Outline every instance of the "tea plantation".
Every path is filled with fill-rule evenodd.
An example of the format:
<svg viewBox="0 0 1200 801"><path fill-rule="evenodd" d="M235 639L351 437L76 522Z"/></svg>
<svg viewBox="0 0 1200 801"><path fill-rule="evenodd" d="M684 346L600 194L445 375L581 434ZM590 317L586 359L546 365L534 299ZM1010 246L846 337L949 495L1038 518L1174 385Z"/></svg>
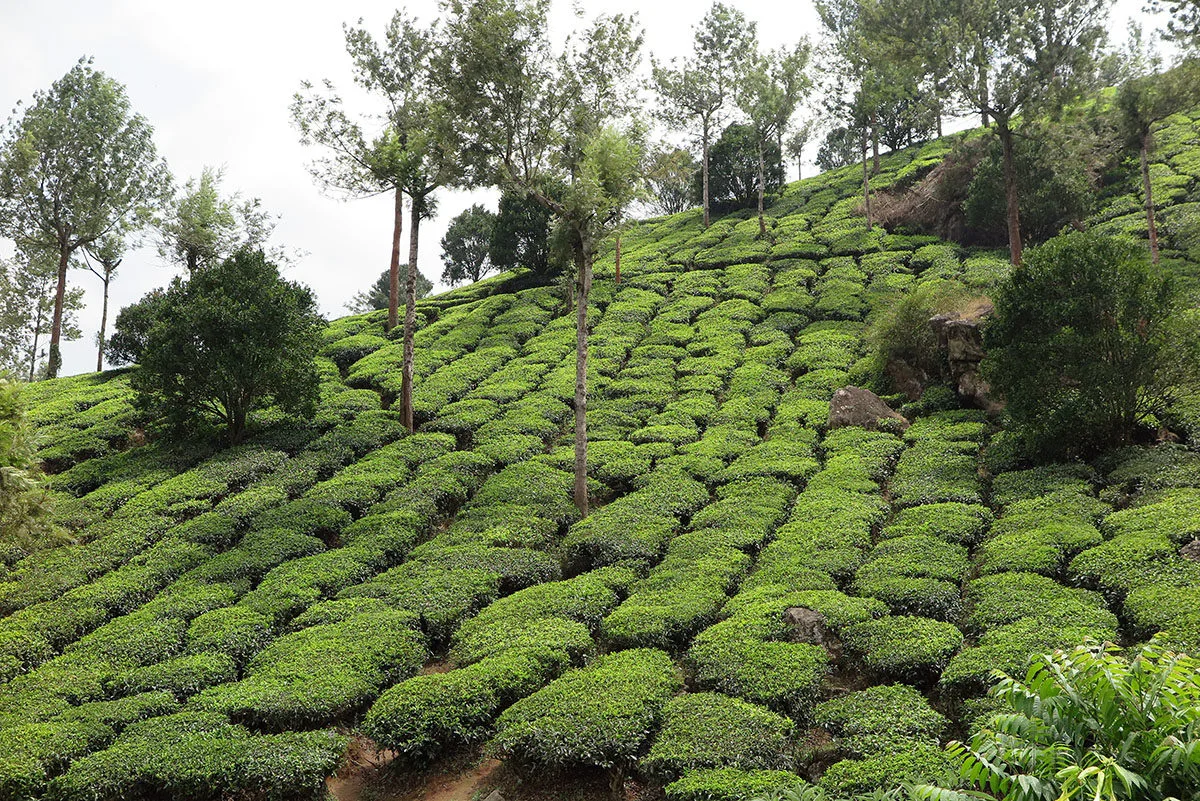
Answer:
<svg viewBox="0 0 1200 801"><path fill-rule="evenodd" d="M931 280L955 277L984 293L1008 272L1006 255L868 228L857 210L862 173L855 166L790 185L769 209L767 240L750 213L725 216L703 231L698 210L640 224L624 234L619 285L611 252L596 265L588 420L592 515L581 521L571 501L575 323L557 292L511 272L418 303L414 435L390 408L400 389L401 341L384 336L381 312L338 319L325 332L320 413L306 426L264 413L244 446L171 448L140 436L126 370L50 381L26 389L61 522L78 543L29 554L6 553L0 573L0 798L66 801L143 798L321 798L352 737L366 737L410 767L473 748L534 770L596 768L643 781L672 801L732 800L812 781L841 796L914 780L949 781L942 745L989 711L990 670L1020 670L1031 655L1097 638L1135 644L1162 630L1175 646L1200 648L1200 566L1178 552L1200 534L1200 457L1183 445L1125 450L1088 463L1002 471L986 455L1002 434L980 412L917 402L904 410L916 422L902 434L826 428L831 394L875 370L862 330L873 303ZM1200 275L1196 244L1172 237L1172 222L1200 212L1200 110L1162 124L1152 174L1166 232L1163 263L1191 287ZM1134 174L1104 197L1094 228L1143 236L1146 225ZM951 149L950 139L886 156L873 187L913 184ZM822 614L830 646L800 641L784 612L799 606ZM1200 435L1199 416L1182 404L1180 426Z"/></svg>

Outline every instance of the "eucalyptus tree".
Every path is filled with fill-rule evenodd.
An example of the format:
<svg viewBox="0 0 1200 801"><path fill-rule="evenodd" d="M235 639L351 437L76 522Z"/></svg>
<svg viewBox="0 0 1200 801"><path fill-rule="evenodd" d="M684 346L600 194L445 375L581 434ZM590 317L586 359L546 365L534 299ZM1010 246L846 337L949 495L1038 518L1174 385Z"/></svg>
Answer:
<svg viewBox="0 0 1200 801"><path fill-rule="evenodd" d="M401 406L405 426L413 430L412 397L417 262L420 221L431 216L435 207L433 192L461 180L462 174L455 127L439 94L441 87L435 74L439 43L436 25L422 26L402 10L395 13L381 41L362 27L345 27L345 42L354 67L354 81L373 96L384 100L385 111L373 117L380 133L370 140L363 130L366 122L352 119L329 81L319 93L309 83L294 98L291 114L305 144L322 144L330 154L312 166L313 175L325 186L358 197L392 191L395 199L387 330L398 323L400 243L403 225L403 197L410 198L409 269L406 277Z"/></svg>
<svg viewBox="0 0 1200 801"><path fill-rule="evenodd" d="M669 125L683 128L697 135L701 146L702 198L704 227L710 224L709 163L709 150L714 130L720 127L723 113L734 95L738 77L745 70L747 62L758 50L756 23L747 20L740 10L715 1L699 25L694 28L693 55L681 61L673 59L666 65L652 60L653 84L662 103L656 110L656 116Z"/></svg>
<svg viewBox="0 0 1200 801"><path fill-rule="evenodd" d="M0 259L0 372L8 371L31 382L45 373L43 360L47 355L42 338L50 327L54 308L58 255L52 251L23 251L19 249L10 260ZM61 332L63 341L74 341L82 336L78 321L78 313L83 307L84 290L80 287L68 287L64 296Z"/></svg>
<svg viewBox="0 0 1200 801"><path fill-rule="evenodd" d="M797 126L788 137L785 144L785 153L797 162L797 180L803 179L803 157L804 149L817 131L819 121L814 117L809 117Z"/></svg>
<svg viewBox="0 0 1200 801"><path fill-rule="evenodd" d="M764 209L766 174L764 151L768 143L775 142L781 152L784 135L790 126L791 120L800 101L811 85L805 73L811 49L806 39L791 48L784 47L756 57L748 62L740 79L736 98L738 106L748 120L755 134L758 159L758 203L757 208L760 236L766 237Z"/></svg>
<svg viewBox="0 0 1200 801"><path fill-rule="evenodd" d="M102 312L100 326L97 336L97 373L103 370L105 350L110 285L117 269L120 265L128 248L124 233L118 229L90 245L84 252L88 269L102 281Z"/></svg>
<svg viewBox="0 0 1200 801"><path fill-rule="evenodd" d="M47 89L35 93L32 103L9 119L0 142L0 231L27 251L52 251L58 258L46 377L58 376L69 267L73 254L104 236L124 220L159 203L169 183L166 165L157 157L149 122L134 112L123 85L93 68L90 59L84 58Z"/></svg>
<svg viewBox="0 0 1200 801"><path fill-rule="evenodd" d="M662 146L652 151L648 160L646 178L652 199L649 204L653 212L667 215L679 213L690 207L694 201L693 180L699 166L693 154L682 148Z"/></svg>
<svg viewBox="0 0 1200 801"><path fill-rule="evenodd" d="M593 263L601 241L620 225L623 211L641 194L643 129L634 116L637 100L635 77L643 37L632 16L600 16L556 51L546 33L547 0L451 0L445 5L448 13L445 65L438 72L447 78L447 95L453 98L459 127L466 132L476 181L498 183L502 189L531 198L554 214L567 242L575 268L577 296L574 501L584 516L588 512L586 415L587 395L588 301L593 278Z"/></svg>
<svg viewBox="0 0 1200 801"><path fill-rule="evenodd" d="M951 78L962 98L990 124L1001 143L1006 202L1006 217L1011 263L1018 266L1022 255L1019 201L1014 145L1018 115L1039 111L1054 112L1075 98L1089 80L1106 37L1105 22L1110 0L963 0L948 21L948 40L953 43Z"/></svg>

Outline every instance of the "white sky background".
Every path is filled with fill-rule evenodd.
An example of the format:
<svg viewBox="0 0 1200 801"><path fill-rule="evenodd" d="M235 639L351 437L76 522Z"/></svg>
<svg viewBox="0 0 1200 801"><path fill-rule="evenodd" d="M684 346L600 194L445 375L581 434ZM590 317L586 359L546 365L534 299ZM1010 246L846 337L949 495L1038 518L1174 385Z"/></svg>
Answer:
<svg viewBox="0 0 1200 801"><path fill-rule="evenodd" d="M280 217L272 242L307 253L287 275L312 286L327 317L341 317L351 296L372 283L387 266L391 248L392 200L389 196L347 201L321 194L305 167L318 152L300 146L287 109L302 80L332 79L348 99L355 98L341 24L359 21L380 37L396 6L395 0L348 0L344 2L267 2L263 0L211 0L201 3L172 0L0 0L0 107L5 113L66 73L81 55L95 56L94 66L125 85L134 108L154 125L156 146L180 184L209 164L226 168L222 192L261 197L264 208ZM691 48L692 27L708 8L708 0L641 2L629 0L554 0L551 24L559 39L579 23L571 9L581 5L587 19L599 12L637 12L646 32L646 52L661 58L685 55ZM759 28L760 43L767 48L793 43L806 34L817 39L820 26L810 0L782 3L759 0L732 0ZM165 285L176 272L160 261L151 245L128 254L111 285L110 324L117 311L155 287ZM450 219L476 201L495 208L493 191L439 191L438 217L421 225L420 271L436 282L442 271L440 240ZM84 339L63 345L63 375L93 370L101 301L100 281L89 272L77 269L70 276L72 285L85 287L87 306L80 316ZM1124 42L1126 19L1142 16L1140 0L1117 0L1111 19L1112 41ZM436 0L408 2L407 9L424 22L436 16ZM0 240L0 255L11 255L11 244ZM407 218L403 254L407 254ZM1149 30L1156 20L1142 20Z"/></svg>

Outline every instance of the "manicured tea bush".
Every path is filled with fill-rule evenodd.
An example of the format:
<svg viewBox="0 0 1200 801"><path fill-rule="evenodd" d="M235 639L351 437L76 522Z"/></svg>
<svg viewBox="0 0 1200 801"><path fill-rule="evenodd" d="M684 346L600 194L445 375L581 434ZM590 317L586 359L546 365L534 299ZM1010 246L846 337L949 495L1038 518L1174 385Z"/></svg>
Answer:
<svg viewBox="0 0 1200 801"><path fill-rule="evenodd" d="M744 769L787 769L794 763L789 744L793 728L792 721L758 706L717 693L691 693L673 699L663 710L663 723L646 756L640 762L641 769L654 776L674 779L692 770L717 767L730 767Z"/></svg>
<svg viewBox="0 0 1200 801"><path fill-rule="evenodd" d="M904 616L890 616L853 625L845 629L843 638L848 648L861 655L866 668L891 677L921 679L937 675L947 664L949 660L963 645L963 634L952 624L920 617Z"/></svg>
<svg viewBox="0 0 1200 801"><path fill-rule="evenodd" d="M495 753L524 763L552 769L585 766L612 768L631 764L661 716L662 709L682 684L671 659L661 651L637 649L607 655L586 668L569 672L541 690L509 707L500 717L490 747Z"/></svg>

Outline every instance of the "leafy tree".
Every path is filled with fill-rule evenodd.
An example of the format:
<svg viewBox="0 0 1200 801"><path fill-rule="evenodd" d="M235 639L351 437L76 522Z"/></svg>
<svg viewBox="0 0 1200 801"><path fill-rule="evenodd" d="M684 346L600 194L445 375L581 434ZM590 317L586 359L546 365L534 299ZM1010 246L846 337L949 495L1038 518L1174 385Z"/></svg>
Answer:
<svg viewBox="0 0 1200 801"><path fill-rule="evenodd" d="M63 536L50 520L51 505L36 465L34 431L26 418L18 383L0 375L0 564L11 564L34 549L62 543Z"/></svg>
<svg viewBox="0 0 1200 801"><path fill-rule="evenodd" d="M650 205L655 213L667 215L679 213L692 206L695 196L693 185L699 166L694 156L688 151L682 148L660 147L651 153L646 172L646 179L652 198Z"/></svg>
<svg viewBox="0 0 1200 801"><path fill-rule="evenodd" d="M562 269L551 246L550 233L552 214L547 207L524 195L510 190L502 191L490 247L490 261L498 270L503 271L524 267L539 275L547 276Z"/></svg>
<svg viewBox="0 0 1200 801"><path fill-rule="evenodd" d="M43 336L49 328L54 306L57 265L57 253L36 250L31 254L18 251L14 260L0 260L0 371L6 370L32 381L44 372L46 351L41 345ZM83 288L75 287L67 290L64 296L61 336L65 341L74 341L82 336L76 316L83 305Z"/></svg>
<svg viewBox="0 0 1200 801"><path fill-rule="evenodd" d="M1119 124L1127 144L1138 148L1152 262L1157 263L1159 259L1158 235L1155 217L1155 209L1149 167L1149 155L1153 148L1153 125L1169 116L1195 103L1200 91L1197 87L1200 80L1200 62L1191 59L1167 73L1130 78L1119 89L1116 106L1119 111Z"/></svg>
<svg viewBox="0 0 1200 801"><path fill-rule="evenodd" d="M843 126L830 129L816 155L816 164L821 171L828 171L847 166L856 162L860 154L861 129Z"/></svg>
<svg viewBox="0 0 1200 801"><path fill-rule="evenodd" d="M736 208L754 208L757 199L759 170L758 142L752 127L734 122L726 127L712 148L710 183L714 202L732 205ZM778 150L773 142L767 141L763 149L765 192L772 193L779 190L784 180L783 164Z"/></svg>
<svg viewBox="0 0 1200 801"><path fill-rule="evenodd" d="M1200 0L1148 0L1148 10L1157 13L1166 13L1169 17L1164 38L1179 44L1183 48L1194 51L1200 46Z"/></svg>
<svg viewBox="0 0 1200 801"><path fill-rule="evenodd" d="M361 313L388 308L390 297L390 270L384 270L379 277L370 287L355 294L346 306L353 313ZM416 298L424 298L433 290L433 283L422 274L418 272L416 280ZM407 281L408 264L401 264L400 271L402 280Z"/></svg>
<svg viewBox="0 0 1200 801"><path fill-rule="evenodd" d="M283 279L261 251L241 250L220 264L174 281L159 300L149 303L153 318L140 359L141 367L131 378L139 406L162 418L176 430L195 428L200 422L215 421L224 425L229 442L237 444L244 438L249 412L269 402L290 413L311 414L318 394L318 377L314 363L323 323L310 288Z"/></svg>
<svg viewBox="0 0 1200 801"><path fill-rule="evenodd" d="M493 266L490 260L491 246L497 215L478 204L474 204L452 220L441 242L445 267L441 281L452 286L465 281L478 282Z"/></svg>
<svg viewBox="0 0 1200 801"><path fill-rule="evenodd" d="M1090 643L1036 658L1022 679L1001 674L990 694L1002 707L972 738L970 744L951 742L946 749L958 760L969 790L962 791L923 786L913 789L917 801L967 801L980 798L1017 801L1101 799L1105 801L1162 801L1173 798L1194 798L1200 775L1200 663L1187 655L1174 652L1157 638L1127 658L1115 645Z"/></svg>
<svg viewBox="0 0 1200 801"><path fill-rule="evenodd" d="M952 78L965 101L982 115L984 126L990 122L1002 145L1007 227L1011 263L1017 265L1021 263L1022 245L1015 149L1015 117L1040 109L1054 111L1073 99L1088 82L1096 66L1099 48L1105 37L1105 16L1109 0L971 0L960 5L950 20L947 34L954 45Z"/></svg>
<svg viewBox="0 0 1200 801"><path fill-rule="evenodd" d="M1024 264L1000 288L995 299L996 316L987 329L985 374L1006 399L1008 415L1032 455L1044 458L1092 452L1128 443L1137 425L1149 415L1161 412L1178 392L1200 388L1200 337L1196 332L1194 315L1186 312L1170 281L1150 264L1135 242L1074 231L1031 250Z"/></svg>
<svg viewBox="0 0 1200 801"><path fill-rule="evenodd" d="M165 296L164 289L154 289L136 302L121 309L114 322L114 331L104 350L111 364L118 365L136 363L141 361L145 351L151 329L161 314Z"/></svg>
<svg viewBox="0 0 1200 801"><path fill-rule="evenodd" d="M796 109L811 84L804 74L810 55L810 47L806 39L792 48L781 48L760 56L746 63L746 72L740 77L737 89L737 103L754 133L757 152L757 193L760 236L766 237L764 198L766 190L766 171L765 148L774 143L777 153L782 153L784 138Z"/></svg>
<svg viewBox="0 0 1200 801"><path fill-rule="evenodd" d="M437 71L447 79L446 93L454 101L458 127L466 131L477 172L510 191L517 191L547 208L557 219L575 266L578 298L577 305L575 420L575 503L587 515L586 437L588 305L594 259L602 239L620 225L623 211L641 193L642 129L632 118L636 105L635 72L643 39L632 18L621 15L599 17L563 52L555 54L545 33L548 4L543 0L476 0L450 3L445 64Z"/></svg>
<svg viewBox="0 0 1200 801"><path fill-rule="evenodd" d="M115 229L105 237L86 248L84 252L88 269L101 280L103 289L102 312L100 327L96 338L97 346L97 372L104 370L104 356L107 343L105 338L107 325L110 285L116 271L122 261L127 248L123 232Z"/></svg>
<svg viewBox="0 0 1200 801"><path fill-rule="evenodd" d="M797 181L803 178L803 156L804 150L817 130L817 119L810 117L798 126L787 139L785 147L787 156L795 160L797 164Z"/></svg>
<svg viewBox="0 0 1200 801"><path fill-rule="evenodd" d="M58 259L54 305L52 310L47 377L56 377L61 366L60 348L67 293L68 268L74 253L97 240L127 218L156 205L168 186L167 166L157 158L150 124L140 115L133 113L123 86L92 67L90 59L81 59L65 76L34 96L33 103L8 120L0 147L0 231L26 250L53 250Z"/></svg>
<svg viewBox="0 0 1200 801"><path fill-rule="evenodd" d="M267 250L268 240L276 225L273 217L261 208L261 202L258 198L242 199L238 192L224 198L219 190L223 179L223 171L205 165L198 179L188 179L179 194L172 198L159 225L158 253L165 261L184 267L190 273L219 263L241 248ZM267 251L277 260L286 257L282 250Z"/></svg>
<svg viewBox="0 0 1200 801"><path fill-rule="evenodd" d="M1027 242L1039 243L1053 237L1068 225L1079 228L1091 212L1095 201L1097 181L1085 152L1093 143L1089 141L1074 142L1064 135L1067 126L1059 125L1043 127L1031 122L1024 130L1032 135L1020 137L1013 145L1013 167L1018 183L1025 188L1020 197L1020 210L1025 223L1022 235ZM968 185L963 211L972 242L1000 246L1006 242L1006 202L1002 146L997 140L981 142L986 149Z"/></svg>
<svg viewBox="0 0 1200 801"><path fill-rule="evenodd" d="M697 135L701 146L701 198L705 228L710 224L709 160L712 133L720 124L725 106L733 98L738 76L746 69L746 60L757 51L756 24L747 20L739 10L715 1L700 24L694 28L693 56L681 62L671 61L669 65L652 62L653 83L662 102L655 112L666 124L683 128Z"/></svg>

